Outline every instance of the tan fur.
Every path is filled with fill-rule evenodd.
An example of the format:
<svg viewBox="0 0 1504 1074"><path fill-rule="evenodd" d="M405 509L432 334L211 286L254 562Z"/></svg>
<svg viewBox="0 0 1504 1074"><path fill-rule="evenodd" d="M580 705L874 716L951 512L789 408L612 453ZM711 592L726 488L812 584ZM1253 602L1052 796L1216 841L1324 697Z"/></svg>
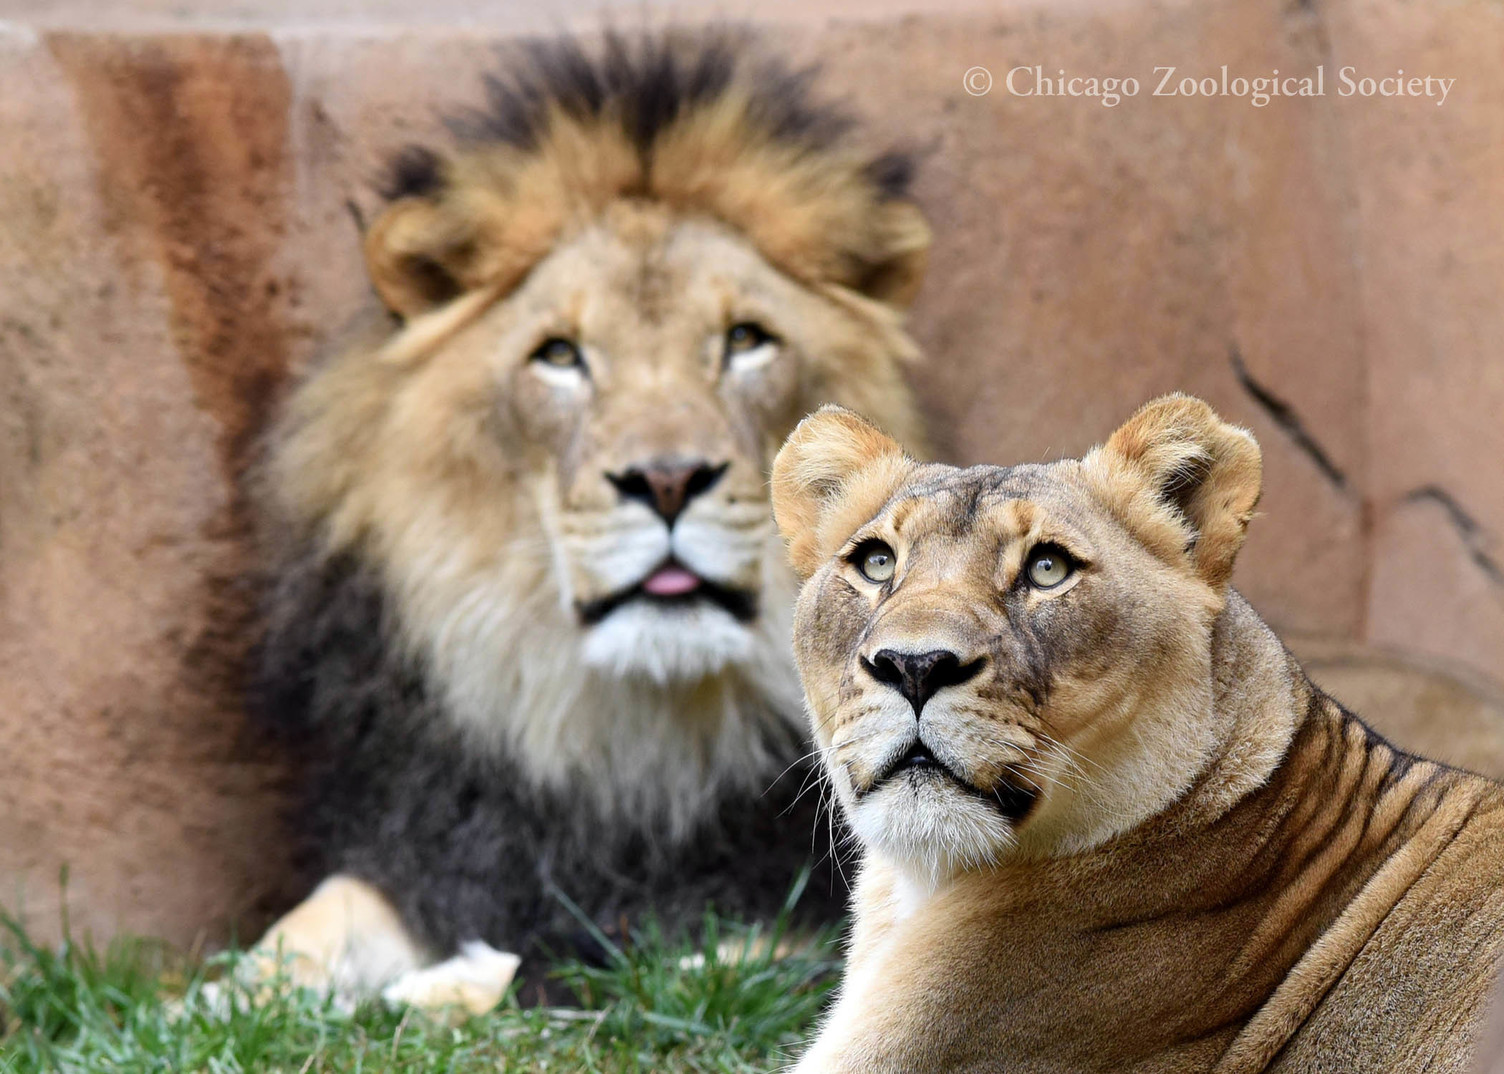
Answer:
<svg viewBox="0 0 1504 1074"><path fill-rule="evenodd" d="M911 460L900 451L891 450L892 443L872 425L835 406L820 410L821 422L804 422L791 435L784 450L785 464L775 472L772 491L774 514L780 529L789 536L789 559L800 575L806 577L830 554L836 544L876 512Z"/></svg>
<svg viewBox="0 0 1504 1074"><path fill-rule="evenodd" d="M808 286L837 286L896 304L908 302L922 277L930 236L925 220L911 202L885 199L863 171L868 159L853 148L838 145L819 155L780 141L760 126L748 91L735 87L711 103L689 110L658 137L650 160L630 146L616 116L586 122L556 111L541 146L524 150L502 145L451 159L443 193L399 200L370 228L365 247L373 281L392 308L408 316L433 306L434 296L424 287L425 266L438 266L466 292L492 286L506 291L573 231L589 226L617 201L636 198L668 206L683 215L716 218L746 237L772 265Z"/></svg>
<svg viewBox="0 0 1504 1074"><path fill-rule="evenodd" d="M325 879L315 891L269 930L252 953L248 968L258 980L269 981L280 976L294 986L323 986L331 977L342 982L351 993L366 992L421 967L430 957L411 940L390 902L369 884L353 877L336 875Z"/></svg>
<svg viewBox="0 0 1504 1074"><path fill-rule="evenodd" d="M900 310L921 277L929 233L912 203L885 195L868 172L873 159L838 139L822 149L782 143L759 124L740 72L724 95L686 108L657 136L650 155L627 143L619 115L586 121L556 109L532 148L474 144L443 159L438 190L394 202L372 226L364 243L372 282L400 323L376 318L291 396L264 475L266 508L285 531L326 558L354 554L378 575L400 643L426 670L447 714L475 751L507 750L535 785L594 797L605 822L641 825L667 845L690 834L731 790L760 794L786 765L771 753L769 723L793 727L801 720L798 687L787 644L794 587L769 519L766 476L774 451L802 414L830 399L863 409L904 437L918 436L918 420L902 369L916 355ZM758 596L760 612L747 624L713 608L651 637L633 626L585 628L579 609L636 585L670 553L663 521L617 492L608 476L667 457L727 465L723 478L676 521L673 554L710 581ZM722 361L727 328L753 320L777 337L754 369ZM589 374L547 368L529 357L550 336L579 342ZM332 941L282 924L272 933L322 952Z"/></svg>
<svg viewBox="0 0 1504 1074"><path fill-rule="evenodd" d="M266 990L279 983L296 988L326 988L334 983L340 1000L347 1003L378 992L391 1002L404 1003L437 1013L451 1008L460 1014L479 1015L488 1012L503 998L520 964L517 957L492 950L482 943L471 943L468 950L435 964L431 955L413 941L392 904L372 886L351 876L337 875L325 879L311 895L268 930L241 968L242 976Z"/></svg>
<svg viewBox="0 0 1504 1074"><path fill-rule="evenodd" d="M1266 626L1226 582L1260 489L1254 440L1195 400L1176 396L1151 403L1084 460L1008 469L907 465L844 517L844 536L826 535L795 610L795 651L831 784L864 847L851 955L839 998L798 1072L1063 1071L1467 1071L1504 939L1504 786L1397 751L1314 687ZM827 410L807 420L774 463L775 500L786 537L805 550L825 518L844 510L839 488L902 451L850 414ZM919 712L862 664L883 652L953 651L973 672L933 692ZM1018 577L1040 541L1066 549L1077 567L1062 584L1041 590ZM874 538L893 547L897 573L882 587L864 579L847 556ZM884 772L918 741L940 762ZM815 466L822 482L800 481Z"/></svg>
<svg viewBox="0 0 1504 1074"><path fill-rule="evenodd" d="M355 347L313 378L293 397L271 476L280 514L318 527L329 554L357 546L381 567L397 600L405 639L450 684L455 717L482 743L508 742L530 761L540 782L563 781L585 769L609 805L659 812L667 825L687 825L708 781L756 780L756 727L737 723L744 702L772 696L782 712L797 713L797 688L783 648L792 586L771 548L763 476L773 448L802 410L825 397L860 400L910 435L918 430L899 365L912 352L889 308L813 293L771 269L738 235L648 206L622 205L536 268L523 286L458 328L414 321L384 348ZM643 524L634 505L623 506L603 476L656 453L677 451L736 461L721 484L691 510L750 547L730 581L765 592L755 651L716 680L683 685L623 682L580 669L575 602L605 595L606 586L569 549L608 548L615 528ZM573 330L605 338L590 387L596 422L582 456L549 430L528 429L576 404L542 383L526 357L536 339L524 325L540 316L571 319ZM702 333L712 341L741 308L755 311L785 339L781 364L725 419L714 381L706 382ZM642 310L633 278L644 258L662 259L661 308ZM390 360L391 351L411 332L441 341L419 359Z"/></svg>

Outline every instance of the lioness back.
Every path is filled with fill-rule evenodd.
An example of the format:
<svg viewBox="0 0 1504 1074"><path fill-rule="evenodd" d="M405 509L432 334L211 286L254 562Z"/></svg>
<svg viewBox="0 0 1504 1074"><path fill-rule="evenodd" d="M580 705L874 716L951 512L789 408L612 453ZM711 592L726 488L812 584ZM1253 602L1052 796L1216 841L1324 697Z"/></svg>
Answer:
<svg viewBox="0 0 1504 1074"><path fill-rule="evenodd" d="M795 613L795 648L816 738L834 790L863 846L852 951L839 999L798 1071L1467 1071L1504 939L1504 786L1397 750L1319 690L1227 580L1261 490L1260 454L1254 440L1196 400L1174 395L1150 404L1084 459L1010 468L922 466L855 414L829 407L803 422L774 463L774 508L803 585Z"/></svg>

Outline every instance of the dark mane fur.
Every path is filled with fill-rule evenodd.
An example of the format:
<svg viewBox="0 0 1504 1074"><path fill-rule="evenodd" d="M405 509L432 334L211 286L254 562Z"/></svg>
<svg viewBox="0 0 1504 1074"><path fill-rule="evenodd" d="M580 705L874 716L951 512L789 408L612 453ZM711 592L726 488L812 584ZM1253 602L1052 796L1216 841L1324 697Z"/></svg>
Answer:
<svg viewBox="0 0 1504 1074"><path fill-rule="evenodd" d="M731 798L685 845L665 846L650 832L612 826L580 796L535 790L505 754L477 752L443 716L422 672L398 652L379 585L358 560L308 555L283 564L268 602L269 629L258 654L254 711L302 764L305 794L295 806L301 865L311 880L338 872L368 881L388 896L419 941L446 955L475 937L524 956L525 999L569 999L549 992L545 973L552 958L604 954L564 900L580 908L605 935L625 941L621 926L651 915L670 929L695 926L708 904L737 918L770 920L778 914L801 867L813 860L814 873L798 908L802 922L830 922L842 915L847 891L835 865L818 793L809 793L810 765L797 760L806 752L797 740L779 744L792 763L762 796Z"/></svg>
<svg viewBox="0 0 1504 1074"><path fill-rule="evenodd" d="M608 119L618 123L642 157L650 160L657 137L685 112L713 103L737 86L750 93L750 116L776 140L814 153L845 135L854 124L847 112L815 98L812 89L818 67L791 68L777 59L755 55L750 34L723 31L694 35L629 37L608 33L594 54L575 38L535 40L504 50L498 70L484 78L485 106L460 113L447 122L462 148L501 145L525 151L535 149L546 130L551 109L578 120ZM429 147L408 146L392 157L379 190L389 199L433 194L444 186L443 161ZM867 172L885 198L907 197L914 170L912 155L894 150L874 160Z"/></svg>

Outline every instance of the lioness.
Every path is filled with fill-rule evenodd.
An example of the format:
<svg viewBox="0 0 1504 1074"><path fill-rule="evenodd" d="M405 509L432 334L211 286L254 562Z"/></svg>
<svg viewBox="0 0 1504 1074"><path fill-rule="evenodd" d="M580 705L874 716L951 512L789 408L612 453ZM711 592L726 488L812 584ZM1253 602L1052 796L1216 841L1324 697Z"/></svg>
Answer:
<svg viewBox="0 0 1504 1074"><path fill-rule="evenodd" d="M717 36L608 41L594 52L564 40L513 51L452 148L410 150L396 162L388 205L365 235L368 269L386 309L296 388L271 439L263 484L273 580L258 680L263 710L294 734L310 776L301 820L325 881L264 938L262 953L283 952L297 981L421 1002L493 1003L520 954L525 968L582 948L589 923L611 934L649 907L668 928L699 922L706 905L755 918L776 914L804 862L828 856L809 840L818 795L803 795L803 718L788 636L795 583L772 527L765 480L775 450L800 417L826 399L861 407L913 435L918 419L901 368L915 354L900 313L921 279L929 233L908 193L906 158L861 147L842 115L812 97L808 78L765 61L745 38ZM808 885L809 911L838 916L845 894L823 874Z"/></svg>
<svg viewBox="0 0 1504 1074"><path fill-rule="evenodd" d="M897 443L849 411L828 407L803 422L777 456L772 484L776 516L803 584L795 612L795 651L828 779L864 849L850 959L839 998L798 1072L1047 1071L1450 1071L1466 1069L1504 940L1504 786L1397 750L1318 689L1228 581L1261 489L1261 456L1253 437L1193 398L1172 395L1149 404L1085 458L1046 465L958 468L912 462Z"/></svg>

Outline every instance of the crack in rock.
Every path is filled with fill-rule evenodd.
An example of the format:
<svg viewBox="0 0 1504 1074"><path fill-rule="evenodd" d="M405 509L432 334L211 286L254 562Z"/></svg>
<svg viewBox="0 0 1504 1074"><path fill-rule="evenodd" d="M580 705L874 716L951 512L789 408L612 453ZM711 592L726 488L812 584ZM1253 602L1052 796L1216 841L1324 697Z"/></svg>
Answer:
<svg viewBox="0 0 1504 1074"><path fill-rule="evenodd" d="M1334 486L1345 494L1348 490L1348 477L1309 432L1292 406L1255 380L1247 368L1236 345L1230 349L1230 361L1236 377L1243 388L1266 413L1312 461Z"/></svg>
<svg viewBox="0 0 1504 1074"><path fill-rule="evenodd" d="M1504 565L1490 553L1491 539L1483 525L1441 486L1432 484L1414 489L1403 498L1406 503L1432 502L1442 507L1473 561L1495 586L1504 587Z"/></svg>
<svg viewBox="0 0 1504 1074"><path fill-rule="evenodd" d="M367 228L365 216L358 202L352 197L345 197L344 206L354 225L358 237L364 238Z"/></svg>

